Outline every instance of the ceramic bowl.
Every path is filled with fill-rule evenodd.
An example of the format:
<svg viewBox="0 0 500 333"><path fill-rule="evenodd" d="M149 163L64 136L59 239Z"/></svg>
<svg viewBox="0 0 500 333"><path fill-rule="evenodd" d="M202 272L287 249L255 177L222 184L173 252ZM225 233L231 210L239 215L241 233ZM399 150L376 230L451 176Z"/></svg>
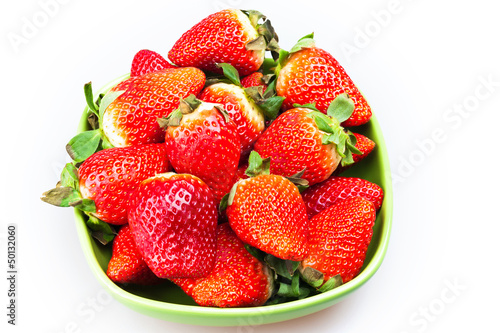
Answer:
<svg viewBox="0 0 500 333"><path fill-rule="evenodd" d="M373 152L365 159L346 171L343 175L363 178L376 183L382 187L385 193L385 197L374 226L374 232L362 270L358 276L344 285L330 291L303 299L281 304L248 308L215 308L199 306L179 288L169 281L159 286L120 286L111 281L106 275L106 268L111 255L111 245L104 246L92 238L85 224L84 216L79 211L75 210L76 227L83 252L91 270L102 285L115 299L140 313L168 321L197 325L216 326L238 326L266 324L288 320L311 314L331 306L345 298L368 281L375 273L381 265L388 247L392 220L392 206L393 202L391 182L391 176L386 148L381 130L375 116L366 124L356 128L356 132L363 134L375 141L377 145ZM78 129L79 133L88 129L87 118L89 110L85 108ZM120 81L126 79L129 75L123 75L105 86L97 93L105 93Z"/></svg>

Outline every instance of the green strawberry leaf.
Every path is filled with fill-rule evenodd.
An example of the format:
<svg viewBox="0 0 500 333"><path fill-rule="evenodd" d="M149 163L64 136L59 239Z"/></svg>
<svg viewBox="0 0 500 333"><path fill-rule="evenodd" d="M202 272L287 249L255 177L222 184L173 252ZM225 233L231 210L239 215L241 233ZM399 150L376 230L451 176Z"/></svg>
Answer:
<svg viewBox="0 0 500 333"><path fill-rule="evenodd" d="M100 121L102 121L103 115L106 110L111 103L124 93L125 93L125 90L122 90L118 91L109 91L102 99L99 106L99 113L98 113ZM102 122L100 125L101 129L102 127Z"/></svg>
<svg viewBox="0 0 500 333"><path fill-rule="evenodd" d="M105 245L112 241L116 233L113 227L101 220L91 215L87 214L89 217L86 223L88 227L92 230L92 236L104 245Z"/></svg>
<svg viewBox="0 0 500 333"><path fill-rule="evenodd" d="M215 105L214 107L216 108L223 117L225 122L227 123L231 121L231 120L228 113L224 108L223 105Z"/></svg>
<svg viewBox="0 0 500 333"><path fill-rule="evenodd" d="M252 256L261 261L264 261L266 253L254 247L247 244L244 244L245 249L249 252Z"/></svg>
<svg viewBox="0 0 500 333"><path fill-rule="evenodd" d="M286 283L282 282L279 283L279 288L277 292L277 295L285 298L291 298L295 299L296 298L301 299L307 297L310 293L310 289L309 289L305 287L301 287L299 283L299 276L298 274L293 277L291 284Z"/></svg>
<svg viewBox="0 0 500 333"><path fill-rule="evenodd" d="M349 118L352 114L354 110L354 102L346 92L337 96L330 104L327 110L327 115L335 118L341 123Z"/></svg>
<svg viewBox="0 0 500 333"><path fill-rule="evenodd" d="M276 257L270 254L266 254L264 258L264 262L268 264L268 265L276 274L280 276L288 279L292 279L292 278L300 264L300 262L296 261L286 260Z"/></svg>
<svg viewBox="0 0 500 333"><path fill-rule="evenodd" d="M281 96L274 96L266 99L260 104L258 104L259 106L263 111L266 120L274 120L277 116L284 100L285 98Z"/></svg>
<svg viewBox="0 0 500 333"><path fill-rule="evenodd" d="M98 107L97 106L94 102L94 99L92 90L92 86L91 82L89 82L84 85L84 91L86 102L91 112L97 115L99 115Z"/></svg>
<svg viewBox="0 0 500 333"><path fill-rule="evenodd" d="M166 117L158 118L157 121L160 127L161 128L165 129L170 126L175 126L173 127L180 126L180 125L183 115L180 108L178 108L173 111Z"/></svg>
<svg viewBox="0 0 500 333"><path fill-rule="evenodd" d="M97 149L99 145L101 138L101 130L93 130L89 131L82 132L78 134L70 140L66 146L66 149L70 157L76 162L82 162L94 153Z"/></svg>
<svg viewBox="0 0 500 333"><path fill-rule="evenodd" d="M52 205L60 207L69 207L73 204L82 200L80 192L71 187L61 186L59 185L55 188L43 193L41 199L43 201Z"/></svg>
<svg viewBox="0 0 500 333"><path fill-rule="evenodd" d="M248 50L253 50L257 51L266 50L267 46L266 38L262 35L260 35L255 39L250 41L245 45L245 49Z"/></svg>
<svg viewBox="0 0 500 333"><path fill-rule="evenodd" d="M299 51L305 48L307 48L314 47L315 43L314 38L314 33L311 33L299 39L297 43L290 49L289 53L291 54Z"/></svg>
<svg viewBox="0 0 500 333"><path fill-rule="evenodd" d="M223 72L224 76L228 79L234 84L240 87L241 87L241 84L239 74L237 70L231 65L227 63L219 63L215 65L223 70Z"/></svg>
<svg viewBox="0 0 500 333"><path fill-rule="evenodd" d="M306 170L306 168L304 168L304 169L288 177L284 177L286 178L299 188L299 191L303 191L304 190L308 187L309 184L307 180L302 178Z"/></svg>
<svg viewBox="0 0 500 333"><path fill-rule="evenodd" d="M189 114L191 113L199 107L202 103L202 101L196 98L195 94L190 94L189 96L184 99L180 101L179 106L180 109L183 114Z"/></svg>
<svg viewBox="0 0 500 333"><path fill-rule="evenodd" d="M323 284L318 290L320 292L326 292L335 288L343 284L342 278L341 278L340 274L339 274L332 277Z"/></svg>
<svg viewBox="0 0 500 333"><path fill-rule="evenodd" d="M321 272L313 268L308 266L303 269L300 269L301 278L308 284L313 287L315 288L319 288L323 283L324 279L324 274Z"/></svg>
<svg viewBox="0 0 500 333"><path fill-rule="evenodd" d="M326 115L322 113L317 111L313 111L306 115L309 117L313 118L319 130L324 131L322 132L333 134L334 132L332 119L330 118Z"/></svg>
<svg viewBox="0 0 500 333"><path fill-rule="evenodd" d="M254 177L260 175L266 175L270 174L270 165L271 159L269 158L262 159L258 153L254 151L251 151L249 157L249 165L245 172L246 175L250 177Z"/></svg>
<svg viewBox="0 0 500 333"><path fill-rule="evenodd" d="M80 200L72 203L71 202L70 206L78 209L84 212L92 212L92 213L96 212L96 208L95 203L93 200L84 198Z"/></svg>
<svg viewBox="0 0 500 333"><path fill-rule="evenodd" d="M69 187L78 190L79 186L79 184L78 169L71 163L67 163L63 169L61 173L61 181L60 185L63 187Z"/></svg>

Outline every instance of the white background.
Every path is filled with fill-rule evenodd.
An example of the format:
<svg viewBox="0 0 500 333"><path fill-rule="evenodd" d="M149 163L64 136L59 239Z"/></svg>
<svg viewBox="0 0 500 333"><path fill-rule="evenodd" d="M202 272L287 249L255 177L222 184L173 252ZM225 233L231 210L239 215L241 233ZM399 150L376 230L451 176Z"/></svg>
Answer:
<svg viewBox="0 0 500 333"><path fill-rule="evenodd" d="M500 55L498 10L493 1L370 0L352 1L252 1L222 0L196 1L151 1L43 0L3 1L0 9L1 35L1 147L0 180L1 228L0 266L6 271L6 224L15 222L18 227L18 325L14 327L6 324L7 284L3 272L0 276L0 325L10 332L67 332L72 326L80 332L200 332L200 327L166 322L136 313L106 295L88 268L78 242L71 210L52 207L41 202L39 196L55 184L67 157L63 147L74 134L84 105L82 85L91 80L98 87L129 70L133 54L144 47L164 54L184 31L209 14L225 7L261 10L270 18L281 39L280 45L288 50L299 37L314 31L318 45L335 56L368 98L385 134L394 176L394 217L390 246L381 268L369 282L343 302L310 316L272 325L202 329L207 332L325 332L414 332L489 331L488 327L498 327L498 241L500 218L496 211L499 199L497 124L500 119ZM25 27L36 22L35 30Z"/></svg>

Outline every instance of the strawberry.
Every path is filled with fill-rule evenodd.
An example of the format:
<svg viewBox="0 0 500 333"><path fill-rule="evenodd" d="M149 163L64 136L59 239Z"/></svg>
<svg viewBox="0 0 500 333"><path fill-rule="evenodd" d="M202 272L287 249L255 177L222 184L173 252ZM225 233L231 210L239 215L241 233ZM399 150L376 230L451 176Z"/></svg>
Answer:
<svg viewBox="0 0 500 333"><path fill-rule="evenodd" d="M173 112L169 117L159 120L166 129L165 142L167 153L174 169L179 173L190 173L202 179L214 192L216 203L220 202L221 198L231 189L233 179L237 169L240 156L240 142L236 127L232 121L225 115L225 111L218 105L201 101L192 96L181 101L180 108Z"/></svg>
<svg viewBox="0 0 500 333"><path fill-rule="evenodd" d="M269 22L261 13L254 11L243 11L235 9L226 9L210 15L192 27L177 40L168 54L170 61L179 66L192 66L208 71L222 73L216 65L220 63L227 63L233 65L242 77L259 69L264 61L265 51L269 44L274 45L277 38ZM260 19L265 21L258 25Z"/></svg>
<svg viewBox="0 0 500 333"><path fill-rule="evenodd" d="M151 285L160 283L164 281L155 276L143 260L136 246L131 233L129 225L127 224L122 227L113 241L112 252L112 256L108 264L106 273L109 278L116 283L125 284Z"/></svg>
<svg viewBox="0 0 500 333"><path fill-rule="evenodd" d="M159 54L151 50L143 49L136 53L134 57L132 62L130 76L133 77L140 76L152 72L160 70L167 68L172 68L176 67L172 65Z"/></svg>
<svg viewBox="0 0 500 333"><path fill-rule="evenodd" d="M254 150L264 158L271 157L271 173L286 176L291 176L305 169L303 177L312 185L325 180L333 173L341 161L345 164L352 163L352 152L357 152L350 140L350 136L345 132L335 117L330 117L318 111L303 107L288 110L277 117L255 143ZM351 105L344 95L340 95L336 101L331 111L348 109Z"/></svg>
<svg viewBox="0 0 500 333"><path fill-rule="evenodd" d="M263 82L263 73L259 72L255 72L241 79L241 83L244 88L255 87L262 86L263 88L264 93L267 89L267 85Z"/></svg>
<svg viewBox="0 0 500 333"><path fill-rule="evenodd" d="M296 261L303 259L308 251L306 232L307 232L307 215L304 203L297 187L289 180L282 176L269 174L268 166L260 171L256 176L238 181L233 187L227 201L227 216L231 227L242 241L265 252L282 259ZM255 165L261 165L262 161L256 152L251 152L249 170L256 169ZM248 169L246 174L250 174Z"/></svg>
<svg viewBox="0 0 500 333"><path fill-rule="evenodd" d="M361 197L350 197L328 208L315 216L309 221L308 236L310 251L306 258L302 261L299 268L304 279L312 284L321 283L321 278L318 279L318 272L322 273L323 283L339 275L344 284L359 274L365 258L367 249L372 237L376 215L373 203Z"/></svg>
<svg viewBox="0 0 500 333"><path fill-rule="evenodd" d="M351 133L354 137L355 141L355 147L361 154L353 154L353 163L349 165L344 166L340 166L335 170L334 175L338 175L348 169L355 164L359 162L368 156L372 152L376 145L374 141L365 136L361 134L355 133Z"/></svg>
<svg viewBox="0 0 500 333"><path fill-rule="evenodd" d="M230 307L246 307L263 305L273 293L273 277L268 267L250 254L246 249L243 243L235 234L228 223L222 223L217 230L217 251L215 267L207 277L196 279L172 279L172 281L179 286L201 306Z"/></svg>
<svg viewBox="0 0 500 333"><path fill-rule="evenodd" d="M324 50L315 46L312 34L301 39L289 52L281 51L279 64L276 70L278 76L276 86L277 94L286 98L283 104L284 109L290 109L296 104L314 103L321 112L326 113L330 104L338 95L346 93L353 99L355 107L351 116L341 124L347 127L360 125L369 121L372 113L371 109L364 97L347 74L344 69L331 54Z"/></svg>
<svg viewBox="0 0 500 333"><path fill-rule="evenodd" d="M144 180L158 173L170 171L170 165L167 159L166 150L163 144L150 144L130 147L117 147L98 151L85 160L77 170L70 162L63 171L62 186L45 193L44 201L60 206L75 206L87 212L92 217L96 217L105 222L116 225L121 225L127 223L127 203L130 193Z"/></svg>
<svg viewBox="0 0 500 333"><path fill-rule="evenodd" d="M107 106L101 119L103 132L111 144L115 146L127 146L148 143L164 142L164 133L157 123L157 118L166 116L177 107L180 99L185 98L191 94L198 94L204 86L205 76L203 72L196 68L174 68L166 69L131 78L114 87L110 92L123 92Z"/></svg>
<svg viewBox="0 0 500 333"><path fill-rule="evenodd" d="M145 262L155 275L161 278L195 278L207 276L213 268L215 262L216 242L217 211L212 192L204 182L193 175L184 174L164 173L144 180L130 196L128 207L128 217L131 230L138 249Z"/></svg>
<svg viewBox="0 0 500 333"><path fill-rule="evenodd" d="M216 83L205 88L202 92L199 97L203 101L222 104L224 108L237 127L237 133L239 134L241 150L243 154L251 150L253 144L264 130L265 126L265 120L263 112L245 92L242 88L232 84L220 83Z"/></svg>
<svg viewBox="0 0 500 333"><path fill-rule="evenodd" d="M331 177L327 180L312 186L303 191L302 195L307 211L310 220L315 215L340 201L350 197L362 197L372 202L376 210L380 209L384 195L382 188L376 184L363 179L352 177Z"/></svg>

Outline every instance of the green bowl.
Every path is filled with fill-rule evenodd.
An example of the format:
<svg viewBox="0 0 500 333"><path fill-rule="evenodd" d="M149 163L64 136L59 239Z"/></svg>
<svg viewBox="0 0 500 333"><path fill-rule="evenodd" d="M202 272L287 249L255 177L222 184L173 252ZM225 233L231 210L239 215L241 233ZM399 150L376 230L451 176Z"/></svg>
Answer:
<svg viewBox="0 0 500 333"><path fill-rule="evenodd" d="M168 321L208 326L234 326L257 325L278 322L296 318L316 312L331 306L343 299L360 287L370 279L380 267L388 247L392 221L392 207L393 203L391 177L388 157L382 133L376 118L372 117L368 124L355 128L356 132L363 134L375 141L377 145L374 151L367 158L343 173L343 175L360 177L378 184L384 189L385 195L383 205L378 213L374 228L374 232L362 270L358 276L344 285L330 291L303 299L281 304L248 308L215 308L199 306L177 286L168 281L158 286L120 286L111 281L105 273L111 256L111 246L103 246L91 236L86 226L84 217L79 210L75 210L76 227L81 245L88 264L98 280L111 295L120 302L141 313ZM88 130L87 118L89 111L87 107L83 113L78 129L79 132ZM102 88L98 93L105 93L119 82L129 77L125 75L111 82Z"/></svg>

